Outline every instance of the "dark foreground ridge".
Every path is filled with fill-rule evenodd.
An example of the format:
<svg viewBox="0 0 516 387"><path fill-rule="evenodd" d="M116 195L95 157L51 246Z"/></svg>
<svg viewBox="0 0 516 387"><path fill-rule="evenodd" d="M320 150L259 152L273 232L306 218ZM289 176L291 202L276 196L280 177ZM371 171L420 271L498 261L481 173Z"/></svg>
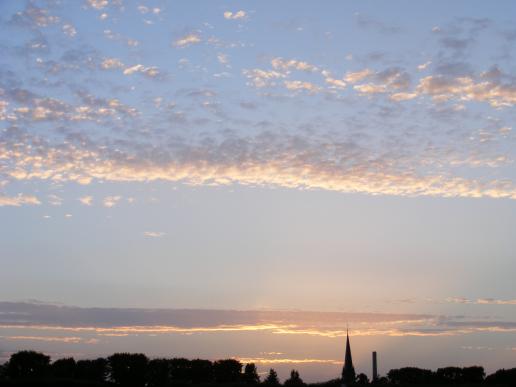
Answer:
<svg viewBox="0 0 516 387"><path fill-rule="evenodd" d="M35 351L21 351L12 355L7 363L0 365L0 386L5 387L53 386L60 387L92 387L99 386L156 387L174 386L219 387L227 386L236 387L250 385L268 387L341 387L344 381L340 378L320 383L305 384L296 370L292 370L289 378L281 384L274 369L270 369L266 377L261 381L254 363L244 365L235 359L229 359L213 361L200 359L166 358L149 359L144 354L126 353L116 353L108 357L89 360L76 360L72 358L63 358L51 362L49 356ZM407 367L390 370L385 377L381 377L370 383L366 375L362 373L357 375L354 380L347 380L346 385L366 386L457 386L516 386L516 368L499 370L486 377L482 366L470 367L445 367L434 371L412 367Z"/></svg>

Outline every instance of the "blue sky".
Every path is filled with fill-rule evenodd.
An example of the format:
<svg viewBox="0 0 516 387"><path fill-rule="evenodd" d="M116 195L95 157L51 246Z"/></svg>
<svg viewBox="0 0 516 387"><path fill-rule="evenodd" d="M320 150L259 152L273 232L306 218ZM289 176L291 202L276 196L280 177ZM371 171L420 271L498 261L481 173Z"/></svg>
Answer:
<svg viewBox="0 0 516 387"><path fill-rule="evenodd" d="M92 308L174 309L272 311L289 310L427 316L417 323L399 321L395 330L379 329L375 319L360 320L355 330L359 367L368 372L370 350L383 348L389 368L409 364L436 368L453 362L483 364L491 370L515 361L516 297L513 282L516 220L515 113L516 96L514 4L508 0L490 4L478 1L434 2L295 2L193 2L91 0L85 1L4 1L0 6L0 211L1 218L0 249L0 294L0 356L25 347L86 357L120 350L145 350L150 356L163 354L163 346L151 338L157 334L173 346L173 355L258 359L261 371L273 364L284 374L295 364L309 381L337 376L344 345L340 333L316 335L299 321L295 333L274 329L189 332L125 332L114 341L96 331L75 331L57 319L45 323L30 317L23 327L1 319L18 302L28 316L39 303L82 307L92 329L99 323ZM110 329L117 334L124 321L118 319ZM227 344L224 350L211 349L214 342ZM311 330L326 330L324 320ZM439 334L426 334L437 325ZM239 325L230 318L224 324Z"/></svg>

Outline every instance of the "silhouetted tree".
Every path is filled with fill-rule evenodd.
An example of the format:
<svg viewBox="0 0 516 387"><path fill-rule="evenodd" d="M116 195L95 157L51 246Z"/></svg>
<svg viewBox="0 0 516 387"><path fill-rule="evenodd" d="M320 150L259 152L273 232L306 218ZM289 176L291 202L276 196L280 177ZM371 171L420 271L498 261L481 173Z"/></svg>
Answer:
<svg viewBox="0 0 516 387"><path fill-rule="evenodd" d="M5 376L6 368L6 364L0 364L0 380L4 379L6 375Z"/></svg>
<svg viewBox="0 0 516 387"><path fill-rule="evenodd" d="M148 358L143 354L119 353L115 353L108 358L108 363L110 378L115 384L126 386L145 386L148 361Z"/></svg>
<svg viewBox="0 0 516 387"><path fill-rule="evenodd" d="M462 368L462 377L463 383L470 384L478 384L483 382L485 377L485 372L483 367L479 366L473 366L469 367L466 367Z"/></svg>
<svg viewBox="0 0 516 387"><path fill-rule="evenodd" d="M356 379L356 383L359 385L365 385L369 384L369 380L366 374L362 373L361 373L357 375Z"/></svg>
<svg viewBox="0 0 516 387"><path fill-rule="evenodd" d="M516 367L511 369L501 369L491 374L485 378L485 383L489 385L503 385L512 386L516 385Z"/></svg>
<svg viewBox="0 0 516 387"><path fill-rule="evenodd" d="M64 358L56 360L52 363L51 368L51 372L53 377L60 378L66 378L71 379L75 377L76 365L76 361L72 358Z"/></svg>
<svg viewBox="0 0 516 387"><path fill-rule="evenodd" d="M267 376L263 382L264 385L273 387L274 386L279 386L280 384L277 373L274 369L271 368Z"/></svg>
<svg viewBox="0 0 516 387"><path fill-rule="evenodd" d="M152 387L161 387L169 385L171 381L170 372L170 361L167 359L154 359L149 361L147 368L147 386Z"/></svg>
<svg viewBox="0 0 516 387"><path fill-rule="evenodd" d="M462 369L458 367L446 367L437 369L436 374L437 379L440 384L453 384L462 383Z"/></svg>
<svg viewBox="0 0 516 387"><path fill-rule="evenodd" d="M414 367L405 367L403 368L390 370L388 373L388 378L391 383L400 385L401 384L407 385L414 384L429 384L433 382L435 378L434 373L430 370L422 369Z"/></svg>
<svg viewBox="0 0 516 387"><path fill-rule="evenodd" d="M389 381L387 377L383 376L381 378L380 376L377 380L373 381L372 380L372 384L379 385L385 385L389 383Z"/></svg>
<svg viewBox="0 0 516 387"><path fill-rule="evenodd" d="M258 384L260 381L260 379L257 372L257 369L254 363L249 363L245 365L244 370L243 379L246 384Z"/></svg>
<svg viewBox="0 0 516 387"><path fill-rule="evenodd" d="M178 383L185 383L190 381L190 360L183 358L174 358L169 360L170 364L170 368L171 378L172 381Z"/></svg>
<svg viewBox="0 0 516 387"><path fill-rule="evenodd" d="M50 357L42 353L31 351L21 351L11 355L11 356L6 366L6 375L10 378L40 378L48 375L50 366Z"/></svg>
<svg viewBox="0 0 516 387"><path fill-rule="evenodd" d="M215 382L220 383L232 383L239 382L241 378L242 363L237 360L233 359L228 359L224 360L218 360L213 363L213 370Z"/></svg>
<svg viewBox="0 0 516 387"><path fill-rule="evenodd" d="M108 372L108 363L106 359L102 358L98 358L94 360L80 360L76 362L75 379L86 380L98 382L103 382L106 380Z"/></svg>
<svg viewBox="0 0 516 387"><path fill-rule="evenodd" d="M194 384L203 383L208 383L213 382L213 366L211 361L199 359L195 359L190 361L190 379Z"/></svg>
<svg viewBox="0 0 516 387"><path fill-rule="evenodd" d="M296 387L303 386L305 385L303 381L300 377L299 372L295 370L292 370L290 376L286 381L285 379L284 386L287 387Z"/></svg>

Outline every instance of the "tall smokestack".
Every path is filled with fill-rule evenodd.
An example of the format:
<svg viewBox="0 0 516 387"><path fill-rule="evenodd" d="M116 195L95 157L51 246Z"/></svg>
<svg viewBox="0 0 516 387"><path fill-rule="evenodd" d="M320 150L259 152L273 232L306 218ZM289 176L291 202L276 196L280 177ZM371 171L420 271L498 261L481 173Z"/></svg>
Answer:
<svg viewBox="0 0 516 387"><path fill-rule="evenodd" d="M378 352L374 351L372 353L372 380L374 381L378 380L378 376L377 361L377 353Z"/></svg>

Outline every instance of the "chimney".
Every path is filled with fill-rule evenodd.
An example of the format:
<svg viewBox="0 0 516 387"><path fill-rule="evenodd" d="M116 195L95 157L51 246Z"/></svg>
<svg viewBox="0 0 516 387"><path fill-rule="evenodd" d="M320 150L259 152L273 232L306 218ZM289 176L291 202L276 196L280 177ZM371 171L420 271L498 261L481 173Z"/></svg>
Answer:
<svg viewBox="0 0 516 387"><path fill-rule="evenodd" d="M378 376L377 361L377 353L378 352L374 351L372 353L372 380L374 381L378 380Z"/></svg>

